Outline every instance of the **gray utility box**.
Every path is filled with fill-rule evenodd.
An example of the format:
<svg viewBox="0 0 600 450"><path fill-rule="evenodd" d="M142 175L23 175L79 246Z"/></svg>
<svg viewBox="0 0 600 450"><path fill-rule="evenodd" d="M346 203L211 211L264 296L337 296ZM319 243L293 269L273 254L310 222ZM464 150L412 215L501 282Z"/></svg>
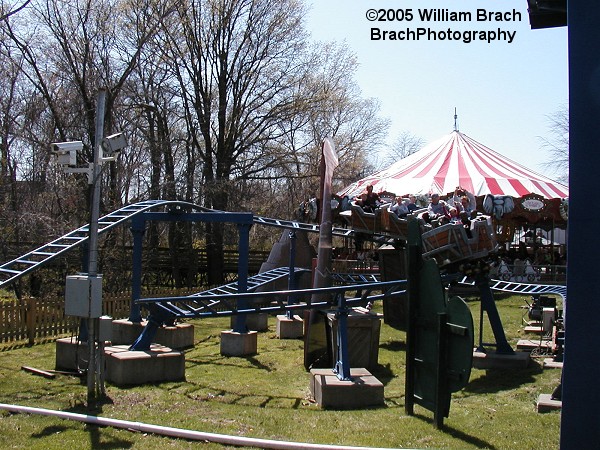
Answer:
<svg viewBox="0 0 600 450"><path fill-rule="evenodd" d="M102 276L91 277L87 275L75 275L66 277L65 296L65 315L89 318L99 318L102 314Z"/></svg>

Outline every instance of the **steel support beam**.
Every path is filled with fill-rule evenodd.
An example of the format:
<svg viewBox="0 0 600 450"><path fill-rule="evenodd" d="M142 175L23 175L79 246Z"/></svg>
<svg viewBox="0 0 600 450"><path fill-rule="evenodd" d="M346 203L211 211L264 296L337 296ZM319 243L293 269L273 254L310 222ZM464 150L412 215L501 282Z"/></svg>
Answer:
<svg viewBox="0 0 600 450"><path fill-rule="evenodd" d="M600 134L597 129L600 118L600 29L600 3L587 0L568 0L569 105L569 118L570 172L568 233L567 300L565 308L565 347L563 371L561 428L560 446L564 449L578 448L587 449L598 448L600 437L598 414L594 413L600 402L600 366L590 347L590 340L597 334L598 326L597 302L600 241L595 235L595 227L600 221L600 209L589 205L595 201L598 190L598 174L600 170Z"/></svg>

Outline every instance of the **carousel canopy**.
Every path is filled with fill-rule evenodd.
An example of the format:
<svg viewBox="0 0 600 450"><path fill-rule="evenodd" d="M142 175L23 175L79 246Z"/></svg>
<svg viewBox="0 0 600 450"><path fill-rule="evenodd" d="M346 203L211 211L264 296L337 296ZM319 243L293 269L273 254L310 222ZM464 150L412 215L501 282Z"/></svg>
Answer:
<svg viewBox="0 0 600 450"><path fill-rule="evenodd" d="M489 194L521 197L526 194L535 193L549 199L568 197L568 187L535 172L505 157L458 131L454 131L383 170L355 182L338 193L341 197L347 195L351 198L363 192L370 183L374 186L374 191L378 193L387 192L402 196L412 194L419 195L437 193L441 195L453 192L458 185L477 196Z"/></svg>

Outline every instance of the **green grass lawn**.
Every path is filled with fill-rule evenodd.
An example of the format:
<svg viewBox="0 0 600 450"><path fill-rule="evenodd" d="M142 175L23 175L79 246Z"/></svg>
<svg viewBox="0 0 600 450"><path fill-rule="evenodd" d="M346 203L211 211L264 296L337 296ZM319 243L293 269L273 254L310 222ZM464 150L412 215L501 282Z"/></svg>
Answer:
<svg viewBox="0 0 600 450"><path fill-rule="evenodd" d="M385 406L371 409L344 411L320 409L309 397L309 374L303 369L303 342L299 340L280 340L275 337L275 318L271 316L269 331L258 333L258 355L241 358L220 356L220 332L229 328L229 318L195 320L196 346L186 351L186 381L122 388L107 384L108 399L94 414L105 417L231 435L314 443L374 447L453 449L489 448L494 449L558 449L560 412L537 414L535 405L539 394L550 394L559 383L560 369L542 369L541 361L533 358L529 368L516 370L473 370L467 387L453 395L449 415L442 430L434 428L432 413L416 405L414 416L406 416L404 408L405 334L384 324L381 330L378 367L371 372L385 384ZM217 444L201 443L107 427L100 427L49 417L0 412L0 448L61 449L103 449L226 448ZM23 365L44 369L54 369L55 343L31 346L0 346L0 402L87 414L85 380L59 375L51 380L20 370ZM517 340L523 337L524 296L513 296L496 300L509 343L515 348ZM479 302L471 300L469 304L478 329ZM484 323L484 342L493 340L487 319Z"/></svg>

